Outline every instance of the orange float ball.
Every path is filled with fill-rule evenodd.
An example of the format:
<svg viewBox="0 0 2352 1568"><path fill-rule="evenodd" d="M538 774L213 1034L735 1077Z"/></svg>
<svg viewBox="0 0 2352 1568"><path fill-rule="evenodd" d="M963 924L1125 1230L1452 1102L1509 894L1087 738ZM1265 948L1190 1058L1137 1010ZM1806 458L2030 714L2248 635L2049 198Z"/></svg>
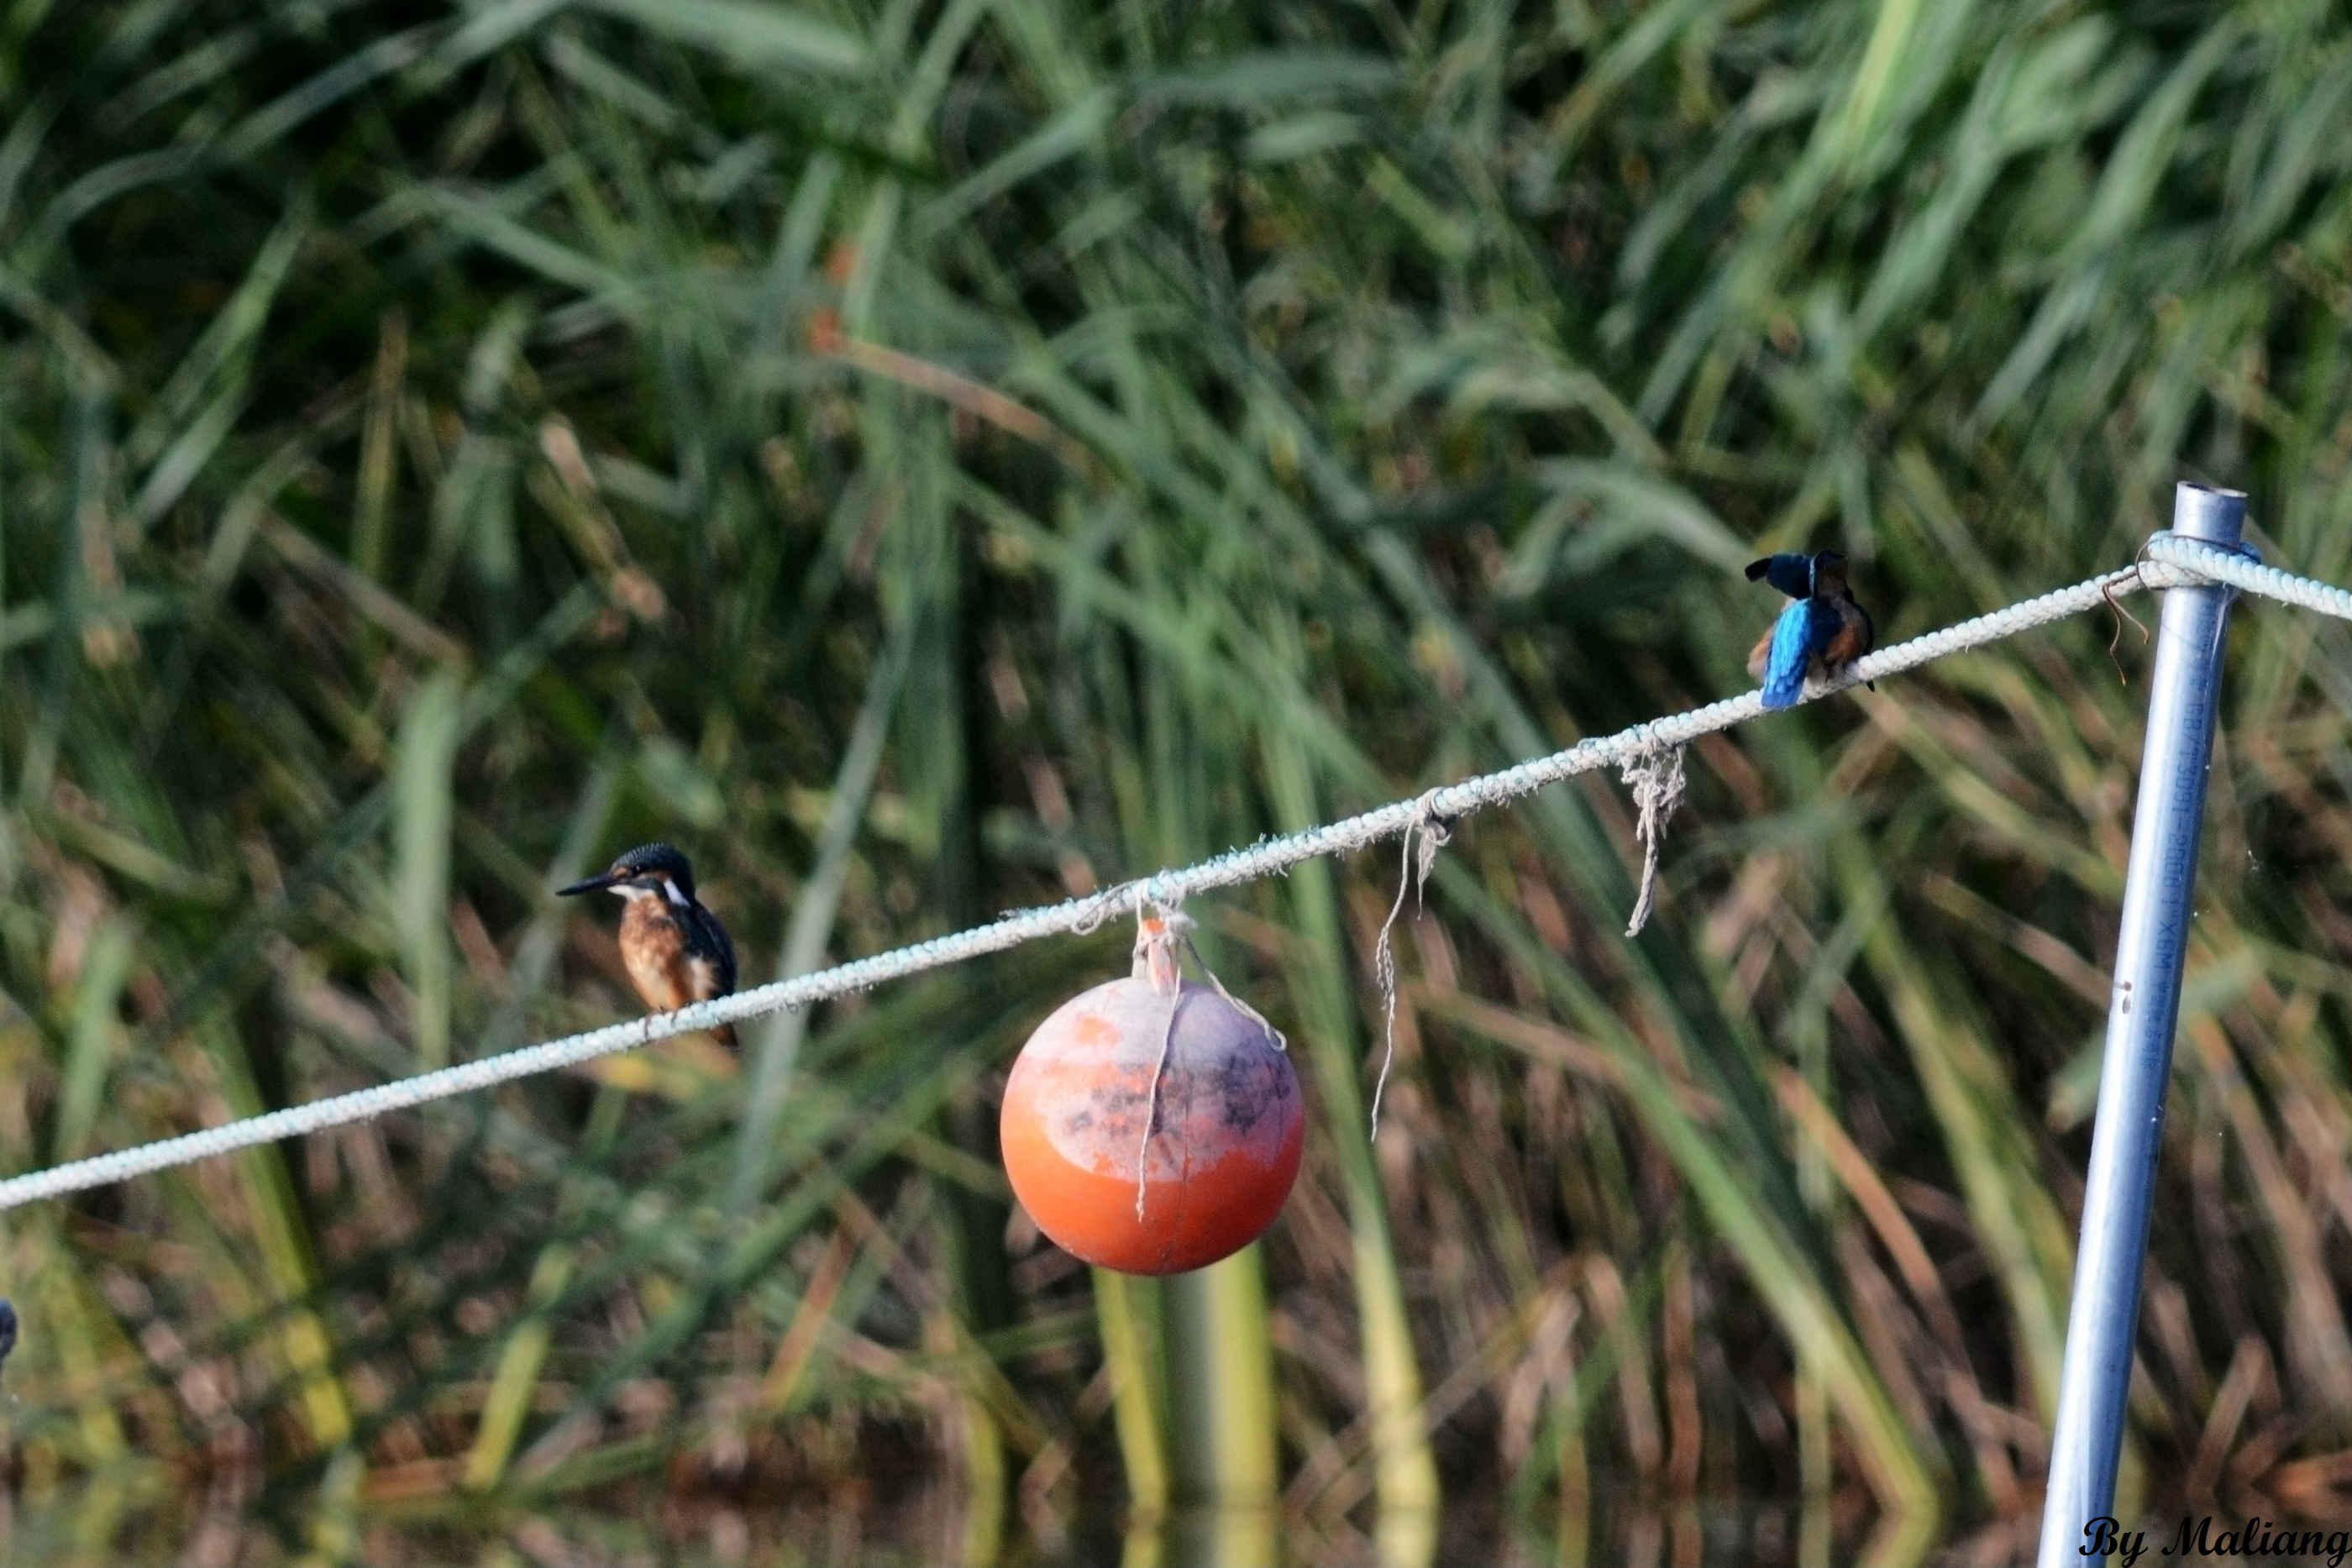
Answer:
<svg viewBox="0 0 2352 1568"><path fill-rule="evenodd" d="M1304 1109L1296 1073L1274 1030L1211 986L1187 982L1165 991L1140 975L1097 986L1057 1009L1032 1035L1011 1071L1001 1113L1001 1154L1016 1197L1042 1231L1063 1249L1091 1263L1134 1274L1170 1274L1204 1267L1244 1247L1272 1224L1296 1178L1303 1149Z"/></svg>

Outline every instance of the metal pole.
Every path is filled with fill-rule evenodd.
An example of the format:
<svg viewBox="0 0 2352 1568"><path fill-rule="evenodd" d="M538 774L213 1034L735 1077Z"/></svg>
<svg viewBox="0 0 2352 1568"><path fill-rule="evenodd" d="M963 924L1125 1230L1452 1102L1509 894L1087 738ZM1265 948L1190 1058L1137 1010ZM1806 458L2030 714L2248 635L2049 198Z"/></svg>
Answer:
<svg viewBox="0 0 2352 1568"><path fill-rule="evenodd" d="M2230 590L2210 586L2168 590L2162 603L2109 1015L2038 1562L2042 1568L2104 1562L2118 1545L2110 1516L2126 1411L2148 1217L2177 1017L2216 707ZM2239 547L2246 497L2184 482L2177 486L2173 532L2229 549Z"/></svg>

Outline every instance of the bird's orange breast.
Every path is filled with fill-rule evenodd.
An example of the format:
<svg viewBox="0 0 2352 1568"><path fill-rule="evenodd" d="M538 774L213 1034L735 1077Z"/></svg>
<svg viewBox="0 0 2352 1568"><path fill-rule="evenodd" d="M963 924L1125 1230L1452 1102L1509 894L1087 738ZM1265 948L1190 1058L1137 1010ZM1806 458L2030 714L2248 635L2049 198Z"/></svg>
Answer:
<svg viewBox="0 0 2352 1568"><path fill-rule="evenodd" d="M1833 673L1841 672L1871 649L1869 623L1857 609L1847 604L1839 606L1839 625L1821 654L1825 670Z"/></svg>
<svg viewBox="0 0 2352 1568"><path fill-rule="evenodd" d="M620 928L619 946L626 973L642 998L652 1011L672 1011L696 999L683 931L656 899L631 899Z"/></svg>

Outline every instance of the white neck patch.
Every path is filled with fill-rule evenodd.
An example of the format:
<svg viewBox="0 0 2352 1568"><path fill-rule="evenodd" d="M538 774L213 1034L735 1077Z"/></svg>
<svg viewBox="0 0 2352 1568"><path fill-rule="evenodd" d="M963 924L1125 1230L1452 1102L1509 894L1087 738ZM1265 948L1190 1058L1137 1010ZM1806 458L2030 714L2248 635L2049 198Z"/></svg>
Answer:
<svg viewBox="0 0 2352 1568"><path fill-rule="evenodd" d="M666 877L662 883L663 891L668 903L674 906L684 907L689 904L691 901L686 896L675 882Z"/></svg>

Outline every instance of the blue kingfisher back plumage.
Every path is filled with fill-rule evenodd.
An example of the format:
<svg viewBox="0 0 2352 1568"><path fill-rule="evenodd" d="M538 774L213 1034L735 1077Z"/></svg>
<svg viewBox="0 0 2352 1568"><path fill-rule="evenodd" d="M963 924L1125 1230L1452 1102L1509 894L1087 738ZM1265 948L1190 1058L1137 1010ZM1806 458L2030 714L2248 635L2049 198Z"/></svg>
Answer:
<svg viewBox="0 0 2352 1568"><path fill-rule="evenodd" d="M1756 560L1745 569L1749 580L1765 580L1793 601L1751 653L1748 669L1762 686L1764 706L1773 709L1791 706L1801 695L1807 674L1817 671L1824 679L1833 679L1874 647L1875 628L1867 612L1853 598L1847 580L1845 558L1838 551L1825 550L1813 554L1780 553Z"/></svg>
<svg viewBox="0 0 2352 1568"><path fill-rule="evenodd" d="M557 890L565 896L608 889L627 901L618 939L623 964L634 987L650 1009L660 1013L732 993L738 976L732 942L718 919L697 900L692 868L685 854L667 843L653 843L633 849L616 859L606 872ZM730 1050L738 1045L733 1026L722 1024L709 1031Z"/></svg>

